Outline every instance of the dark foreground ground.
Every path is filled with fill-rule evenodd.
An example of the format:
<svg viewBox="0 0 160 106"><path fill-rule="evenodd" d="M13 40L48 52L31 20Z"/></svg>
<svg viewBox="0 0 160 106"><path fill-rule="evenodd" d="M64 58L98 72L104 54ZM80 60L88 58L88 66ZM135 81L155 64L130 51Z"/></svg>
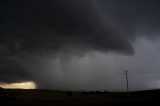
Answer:
<svg viewBox="0 0 160 106"><path fill-rule="evenodd" d="M6 106L10 105L13 106L17 105L26 106L30 105L41 106L88 106L109 106L118 105L126 106L145 105L155 105L160 104L160 90L145 91L137 92L132 92L128 94L124 93L120 93L102 92L69 92L57 91L37 90L2 90L4 89L0 90L0 106Z"/></svg>

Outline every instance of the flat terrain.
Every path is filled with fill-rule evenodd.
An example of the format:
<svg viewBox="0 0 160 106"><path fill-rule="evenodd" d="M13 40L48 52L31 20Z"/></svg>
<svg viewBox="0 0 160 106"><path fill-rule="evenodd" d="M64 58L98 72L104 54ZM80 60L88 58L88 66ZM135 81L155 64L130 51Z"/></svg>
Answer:
<svg viewBox="0 0 160 106"><path fill-rule="evenodd" d="M79 92L61 91L57 91L37 90L7 90L1 89L0 92L0 99L1 105L17 105L26 106L30 105L41 106L87 106L85 105L92 106L101 106L124 105L128 106L133 105L133 106L138 105L151 105L160 104L160 90L144 91L137 92L123 93L102 92Z"/></svg>

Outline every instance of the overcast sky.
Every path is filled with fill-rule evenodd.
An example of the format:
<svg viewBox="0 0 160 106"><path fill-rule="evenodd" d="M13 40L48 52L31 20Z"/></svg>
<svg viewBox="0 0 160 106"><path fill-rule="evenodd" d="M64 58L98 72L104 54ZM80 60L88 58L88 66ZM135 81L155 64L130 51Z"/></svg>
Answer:
<svg viewBox="0 0 160 106"><path fill-rule="evenodd" d="M131 90L152 89L160 88L160 60L159 56L160 52L159 34L160 22L160 6L160 0L1 0L0 3L0 82L7 83L30 81L34 81L39 88L65 90L99 90L122 91L126 88L124 69L129 71L129 86Z"/></svg>

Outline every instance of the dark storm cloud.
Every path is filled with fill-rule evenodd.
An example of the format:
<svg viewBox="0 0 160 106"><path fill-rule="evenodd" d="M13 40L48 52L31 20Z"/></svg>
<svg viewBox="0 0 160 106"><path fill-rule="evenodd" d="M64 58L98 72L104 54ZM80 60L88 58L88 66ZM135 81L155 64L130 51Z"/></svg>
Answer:
<svg viewBox="0 0 160 106"><path fill-rule="evenodd" d="M40 73L45 76L45 69L42 71L41 69L37 68L40 63L35 64L38 59L31 65L26 68L25 66L18 63L25 62L26 56L43 54L48 55L49 53L53 54L57 54L62 53L65 57L65 54L81 54L92 51L106 52L112 52L128 54L133 54L134 52L132 45L133 41L139 36L133 34L139 32L144 34L146 33L159 32L160 23L159 19L160 19L159 11L160 9L159 4L160 4L159 0L103 0L37 0L1 0L0 3L0 58L4 57L0 61L0 81L6 81L8 82L13 81L30 80L30 77L39 78L38 81L43 82L40 77L37 77L36 73ZM25 56L20 60L18 56ZM32 59L30 56L28 64ZM41 66L45 64L42 60ZM38 72L39 69L42 72ZM68 60L64 61L67 62ZM32 70L33 72L29 71Z"/></svg>
<svg viewBox="0 0 160 106"><path fill-rule="evenodd" d="M59 51L67 49L77 50L84 51L92 50L97 51L114 51L126 53L132 53L133 50L128 40L122 35L111 29L110 25L106 25L100 16L98 12L94 6L91 0L50 0L13 0L15 1L9 0L2 0L0 4L1 4L1 26L0 24L1 30L1 52L10 53L16 52L16 54L20 52L32 52L55 51Z"/></svg>
<svg viewBox="0 0 160 106"><path fill-rule="evenodd" d="M15 61L16 60L11 57L1 57L0 60L0 82L19 82L29 80L31 80L30 76L27 72L26 74L26 69L25 69L19 65L19 63Z"/></svg>
<svg viewBox="0 0 160 106"><path fill-rule="evenodd" d="M159 21L160 16L159 11L160 13L160 6L159 8L160 2L159 0L96 0L96 1L99 5L99 7L105 18L115 27L121 31L119 32L126 33L127 33L128 38L134 38L144 35L148 37L154 37L158 35L160 26L160 19ZM138 32L138 36L137 34Z"/></svg>

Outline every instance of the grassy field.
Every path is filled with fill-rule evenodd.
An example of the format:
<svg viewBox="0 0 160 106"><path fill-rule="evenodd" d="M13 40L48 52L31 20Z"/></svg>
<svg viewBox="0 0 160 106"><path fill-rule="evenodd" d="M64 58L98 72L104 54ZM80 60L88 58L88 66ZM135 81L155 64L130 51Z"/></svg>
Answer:
<svg viewBox="0 0 160 106"><path fill-rule="evenodd" d="M102 92L79 92L61 91L57 91L37 90L13 90L7 90L1 89L0 92L0 100L1 104L6 105L19 105L26 106L30 105L45 106L87 106L85 105L92 106L103 106L122 105L129 105L127 106L134 105L149 105L147 104L153 105L160 104L160 90L144 91L126 93L122 93Z"/></svg>

